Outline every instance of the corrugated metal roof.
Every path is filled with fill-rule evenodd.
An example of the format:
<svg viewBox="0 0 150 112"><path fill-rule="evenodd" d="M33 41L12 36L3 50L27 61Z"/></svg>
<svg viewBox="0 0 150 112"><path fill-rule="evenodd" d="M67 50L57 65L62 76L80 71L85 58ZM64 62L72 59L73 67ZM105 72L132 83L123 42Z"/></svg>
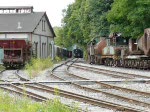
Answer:
<svg viewBox="0 0 150 112"><path fill-rule="evenodd" d="M32 13L27 13L19 14L21 13L16 14L18 13L14 14L0 14L0 32L33 32L33 31L39 22L42 17L45 13L46 12L34 12Z"/></svg>

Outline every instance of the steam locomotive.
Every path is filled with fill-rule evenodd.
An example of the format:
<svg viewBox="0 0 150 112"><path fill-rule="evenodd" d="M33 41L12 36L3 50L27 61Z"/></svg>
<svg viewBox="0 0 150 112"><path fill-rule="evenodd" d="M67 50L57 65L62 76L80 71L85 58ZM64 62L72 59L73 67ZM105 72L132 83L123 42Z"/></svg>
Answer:
<svg viewBox="0 0 150 112"><path fill-rule="evenodd" d="M77 48L73 50L74 57L77 58L83 58L83 51L81 49Z"/></svg>
<svg viewBox="0 0 150 112"><path fill-rule="evenodd" d="M94 51L94 62L91 63L106 65L108 66L112 66L125 67L131 68L146 69L150 69L150 28L144 30L144 34L141 38L137 39L127 38L122 37L121 34L117 33L115 33L111 36L109 38L103 37L98 38L100 39L93 39L88 46L88 60L90 64L92 60L91 61L90 49L93 45Z"/></svg>

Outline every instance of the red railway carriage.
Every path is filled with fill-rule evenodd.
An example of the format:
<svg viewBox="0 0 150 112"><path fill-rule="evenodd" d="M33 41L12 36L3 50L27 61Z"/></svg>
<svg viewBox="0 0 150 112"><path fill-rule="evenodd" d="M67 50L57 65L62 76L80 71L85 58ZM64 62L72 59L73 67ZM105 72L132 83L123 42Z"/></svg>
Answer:
<svg viewBox="0 0 150 112"><path fill-rule="evenodd" d="M25 63L26 62L30 60L31 56L31 45L30 43L25 41L26 40L0 40L0 48L3 49L4 53L4 59L2 61L4 66L6 67L10 67L23 66Z"/></svg>

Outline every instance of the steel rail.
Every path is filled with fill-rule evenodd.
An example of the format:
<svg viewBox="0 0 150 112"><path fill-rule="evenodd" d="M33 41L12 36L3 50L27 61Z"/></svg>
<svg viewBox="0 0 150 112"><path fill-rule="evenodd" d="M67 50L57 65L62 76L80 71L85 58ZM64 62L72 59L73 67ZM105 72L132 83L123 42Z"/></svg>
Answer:
<svg viewBox="0 0 150 112"><path fill-rule="evenodd" d="M125 88L114 85L109 84L107 83L96 81L97 84L105 86L105 87L114 89L121 90L127 92L125 91L132 92L138 94L140 94L141 96L141 94L145 96L150 96L150 93L148 92L139 91L134 89ZM86 80L89 80L87 77ZM69 70L68 73L70 73ZM75 74L74 73L74 75L75 75ZM58 76L58 78L59 78L59 77ZM61 79L61 78L60 77L60 79Z"/></svg>
<svg viewBox="0 0 150 112"><path fill-rule="evenodd" d="M19 73L19 69L17 69L15 73L20 79L22 81L30 81L30 80L24 77L22 77Z"/></svg>
<svg viewBox="0 0 150 112"><path fill-rule="evenodd" d="M133 103L142 105L146 106L150 106L150 104L148 103L133 99L127 98L127 97L114 94L107 92L106 92L99 90L88 87L83 86L75 82L73 82L70 84L77 86L78 88L93 92L103 93L104 94L118 98L120 98L128 102L132 102ZM62 78L55 75L53 76L61 80L65 80L63 79ZM98 81L97 83L99 83ZM119 88L119 90L120 90L120 89ZM147 93L146 92L146 94L147 94Z"/></svg>
<svg viewBox="0 0 150 112"><path fill-rule="evenodd" d="M100 106L100 107L102 106L106 108L115 109L120 111L135 112L139 112L143 111L144 112L144 110L136 109L131 107L125 106L124 106L117 104L105 101L90 97L74 93L66 91L59 89L56 90L59 92L58 94L64 97L65 97L78 100L84 102L88 103L89 104L95 105L96 106ZM27 87L34 89L40 90L54 94L55 94L55 91L56 89L52 87L47 86L42 84L35 84L39 86L37 87L38 86L28 85L24 85Z"/></svg>
<svg viewBox="0 0 150 112"><path fill-rule="evenodd" d="M122 78L129 79L129 78L130 77L124 76L122 76L111 73L108 73L101 71L90 70L92 69L89 70L88 66L87 68L85 68L78 66L73 65L69 67L74 67L78 69L86 70L92 72L102 74L116 78ZM131 79L132 79L134 78L130 78Z"/></svg>
<svg viewBox="0 0 150 112"><path fill-rule="evenodd" d="M139 103L138 104L140 103L142 105L150 106L150 104L148 103L147 103L140 101L132 99L129 99L129 98L117 95L106 92L98 90L91 88L85 87L73 82L72 81L72 85L78 86L79 88L88 90L89 91L99 92L109 95L119 98L121 98L129 102L130 101L134 102L135 104ZM51 76L52 75L57 78L64 81L66 80L58 76L53 74L53 72L51 72ZM68 66L67 70L70 68ZM96 81L96 83L100 83L98 82ZM69 71L66 72L70 73L69 72ZM88 79L87 78L87 80L88 80ZM106 85L105 84L105 86L106 86Z"/></svg>
<svg viewBox="0 0 150 112"><path fill-rule="evenodd" d="M1 79L2 75L3 72L6 71L5 69L1 71L0 72L1 76L0 74L0 81L4 82L5 81Z"/></svg>
<svg viewBox="0 0 150 112"><path fill-rule="evenodd" d="M24 86L23 87L19 87L17 84L17 86L13 84L6 85L11 87L12 88L3 87L5 86L0 86L1 89L11 92L13 92L20 95L29 97L30 98L36 101L45 102L48 100L53 101L53 100L46 97L42 95L39 95L33 92L31 92L25 89L24 87L28 87L28 84L21 84L23 83L19 84ZM68 108L73 109L73 106L67 105L66 105ZM79 109L79 112L87 112L85 110ZM38 90L42 90L42 88L38 88ZM37 84L39 83L35 83L33 84ZM12 89L13 88L15 89Z"/></svg>
<svg viewBox="0 0 150 112"><path fill-rule="evenodd" d="M53 68L52 68L51 72L52 72L56 69L63 65L65 65L69 62L73 60L74 58L70 60L68 60L65 62Z"/></svg>
<svg viewBox="0 0 150 112"><path fill-rule="evenodd" d="M45 99L38 97L37 96L32 94L32 95L27 93L26 91L25 93L23 89L22 91L20 90L21 91L13 90L13 89L1 86L0 87L1 89L11 92L15 93L19 95L26 96L37 101L43 102L41 101L47 101Z"/></svg>
<svg viewBox="0 0 150 112"><path fill-rule="evenodd" d="M5 82L4 81L3 79L1 83L0 81L0 85L4 85L15 84L17 85L18 83L18 85L23 84L33 84L37 83L50 84L62 84L60 83L65 84L77 83L80 82L78 83L83 82L94 82L92 83L101 82L107 82L105 83L114 82L119 82L120 83L125 82L132 83L136 82L141 83L150 82L150 80L127 80L129 81L123 80L114 80L110 81L98 80L81 80L67 81L26 81L22 82L24 81L14 82L7 82L9 81Z"/></svg>
<svg viewBox="0 0 150 112"><path fill-rule="evenodd" d="M40 95L38 95L33 92L26 91L23 89L15 85L33 84L38 83L36 82L30 82L30 80L21 76L22 75L19 75L18 71L20 70L18 70L14 73L20 78L21 82L10 82L7 81L6 83L1 83L0 85L5 85L9 86L18 90L19 91L14 90L9 88L3 87L0 86L0 88L8 91L16 93L16 94L25 95L37 101L44 101L51 100L51 99L44 97ZM60 66L69 62L71 61L69 60L67 60L67 61L60 65L58 66ZM73 109L73 106L67 105L65 105L71 109ZM87 112L85 110L79 109L79 112ZM26 81L24 82L21 81Z"/></svg>
<svg viewBox="0 0 150 112"><path fill-rule="evenodd" d="M75 67L76 65L79 69L79 65L80 67L84 67L88 68L85 70L91 71L88 69L93 69L93 72L102 73L104 73L101 71L112 72L116 74L120 74L131 76L142 78L145 78L150 79L150 76L145 76L136 74L126 73L112 70L109 70L98 68L86 66L77 64L74 64ZM99 70L97 71L94 70ZM82 69L83 69L84 68L82 68ZM110 74L111 74L111 73L110 72ZM118 76L119 76L120 75L118 75ZM129 77L128 76L128 78L129 78Z"/></svg>

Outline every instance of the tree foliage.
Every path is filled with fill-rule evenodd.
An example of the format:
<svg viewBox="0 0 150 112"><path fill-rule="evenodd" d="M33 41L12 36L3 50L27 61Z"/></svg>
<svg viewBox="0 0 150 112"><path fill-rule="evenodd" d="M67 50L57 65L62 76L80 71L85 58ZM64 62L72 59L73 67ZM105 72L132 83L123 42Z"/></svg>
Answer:
<svg viewBox="0 0 150 112"><path fill-rule="evenodd" d="M59 27L55 27L52 29L54 29L56 36L56 38L54 38L55 42L55 44L59 46L63 46L63 28Z"/></svg>
<svg viewBox="0 0 150 112"><path fill-rule="evenodd" d="M130 36L135 38L140 37L143 33L144 29L150 27L150 8L150 1L148 0L115 0L113 4L111 9L108 14L108 20L111 24L110 28L111 30L111 32L120 32L125 36Z"/></svg>
<svg viewBox="0 0 150 112"><path fill-rule="evenodd" d="M103 36L107 36L112 32L118 32L122 33L123 36L128 37L136 37L134 38L140 37L143 33L144 29L150 27L150 1L148 0L75 0L74 4L69 5L67 9L63 11L64 18L63 18L62 22L62 26L63 27L58 30L58 36L56 40L56 42L60 45L64 45L64 47L69 47L73 45L74 44L76 44L82 47L82 48L86 48L87 43L93 38Z"/></svg>
<svg viewBox="0 0 150 112"><path fill-rule="evenodd" d="M113 0L76 0L75 3L72 4L68 6L68 9L63 11L64 13L63 26L64 34L64 38L68 40L65 43L66 45L77 44L82 47L86 47L87 42L88 42L93 38L98 37L102 35L108 35L109 24L107 20L107 11L110 10L110 7ZM106 31L107 29L107 33Z"/></svg>

